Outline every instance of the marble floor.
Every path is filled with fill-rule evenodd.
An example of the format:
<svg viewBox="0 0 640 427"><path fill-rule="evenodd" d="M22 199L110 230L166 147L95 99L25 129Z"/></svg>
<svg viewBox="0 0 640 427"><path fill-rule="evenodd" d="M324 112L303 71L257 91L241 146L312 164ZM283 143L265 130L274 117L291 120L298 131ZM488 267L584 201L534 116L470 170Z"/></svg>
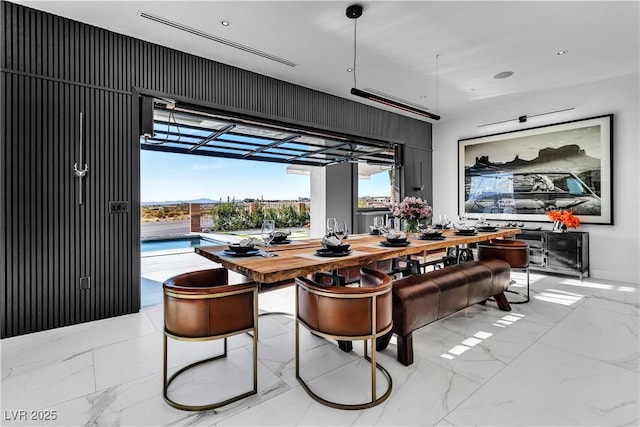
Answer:
<svg viewBox="0 0 640 427"><path fill-rule="evenodd" d="M325 407L312 400L296 381L294 369L294 322L286 316L261 316L259 323L259 394L217 410L198 413L177 411L162 400L162 308L157 285L169 275L214 265L194 254L184 254L168 257L153 257L142 260L145 306L139 313L1 340L2 370L2 425L129 426L336 425L541 426L596 426L639 425L639 285L587 279L583 282L569 277L531 274L532 302L513 306L512 313L500 312L493 303L477 305L425 327L414 334L415 363L407 368L395 361L395 343L377 356L393 377L393 393L382 405L363 411L344 411ZM368 364L363 362L359 343L352 354L340 352L335 344L304 332L301 337L303 377L325 397L354 401L367 398ZM243 335L230 338L228 359L201 367L172 384L172 397L197 404L223 397L225 393L241 392L251 387L251 338ZM192 343L170 342L170 371L221 349L219 342ZM293 288L260 294L260 310L293 312ZM521 284L523 275L514 274Z"/></svg>

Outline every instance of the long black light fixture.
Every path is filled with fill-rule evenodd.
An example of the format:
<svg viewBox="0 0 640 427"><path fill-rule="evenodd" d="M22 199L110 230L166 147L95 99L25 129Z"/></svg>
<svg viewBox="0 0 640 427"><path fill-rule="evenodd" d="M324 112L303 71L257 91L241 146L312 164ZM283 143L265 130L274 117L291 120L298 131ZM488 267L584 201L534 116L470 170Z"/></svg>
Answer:
<svg viewBox="0 0 640 427"><path fill-rule="evenodd" d="M440 116L419 108L408 105L382 96L374 93L369 92L353 87L350 92L353 95L357 96L389 106L396 108L434 120L440 120ZM346 16L350 19L354 19L354 62L353 66L354 80L354 86L356 86L356 64L357 42L357 20L362 14L363 7L358 4L350 5L346 10Z"/></svg>
<svg viewBox="0 0 640 427"><path fill-rule="evenodd" d="M409 112L423 116L435 120L440 120L440 116L421 109L404 104L381 96L376 94L361 90L356 88L351 88L351 94L373 101L393 107Z"/></svg>

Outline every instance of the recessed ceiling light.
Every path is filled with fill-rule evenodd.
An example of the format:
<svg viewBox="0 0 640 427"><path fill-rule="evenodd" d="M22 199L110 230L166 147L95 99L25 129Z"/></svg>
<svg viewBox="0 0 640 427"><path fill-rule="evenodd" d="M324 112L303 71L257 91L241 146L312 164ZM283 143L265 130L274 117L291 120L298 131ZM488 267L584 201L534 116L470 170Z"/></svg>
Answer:
<svg viewBox="0 0 640 427"><path fill-rule="evenodd" d="M226 26L230 26L230 21L224 20L223 19L220 23L222 24L220 25Z"/></svg>
<svg viewBox="0 0 640 427"><path fill-rule="evenodd" d="M497 73L492 77L495 79L504 79L509 77L513 75L515 73L512 71L505 71Z"/></svg>
<svg viewBox="0 0 640 427"><path fill-rule="evenodd" d="M353 72L353 68L347 68L346 71L349 72Z"/></svg>
<svg viewBox="0 0 640 427"><path fill-rule="evenodd" d="M562 51L558 51L556 54L556 55L561 56L566 54L567 52L567 50L560 50Z"/></svg>

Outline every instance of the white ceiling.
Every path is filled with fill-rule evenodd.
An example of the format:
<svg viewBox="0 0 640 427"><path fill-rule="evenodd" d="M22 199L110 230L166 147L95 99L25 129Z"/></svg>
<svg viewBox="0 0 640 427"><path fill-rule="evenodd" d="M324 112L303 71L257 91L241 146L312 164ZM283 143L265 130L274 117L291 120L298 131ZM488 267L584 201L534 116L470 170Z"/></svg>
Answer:
<svg viewBox="0 0 640 427"><path fill-rule="evenodd" d="M361 1L365 13L357 21L357 88L371 88L423 106L447 119L485 105L551 88L582 84L639 72L639 1ZM354 75L345 70L353 65L354 21L345 17L345 10L353 1L14 1L21 4L300 85L364 103L369 102L349 94ZM140 10L196 29L298 63L292 67L140 17ZM501 71L514 71L510 78L498 80L491 77ZM230 26L221 26L221 20L229 20ZM568 52L562 56L555 54L562 49ZM420 118L395 109L391 111ZM439 59L436 79L436 55Z"/></svg>

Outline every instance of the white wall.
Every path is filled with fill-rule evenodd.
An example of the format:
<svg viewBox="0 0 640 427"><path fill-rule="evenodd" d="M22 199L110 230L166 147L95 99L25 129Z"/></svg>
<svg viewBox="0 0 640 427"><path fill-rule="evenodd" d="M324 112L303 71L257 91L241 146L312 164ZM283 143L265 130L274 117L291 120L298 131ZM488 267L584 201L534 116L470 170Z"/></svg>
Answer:
<svg viewBox="0 0 640 427"><path fill-rule="evenodd" d="M582 224L578 230L589 232L591 277L620 281L636 284L640 283L640 149L639 121L640 75L634 74L600 82L540 92L509 99L483 100L472 106L473 112L435 124L433 128L433 202L435 214L446 213L451 217L457 214L457 160L459 139L510 131L613 113L613 202L614 225ZM522 115L531 115L572 107L576 109L566 112L531 118L525 123L512 122L479 128L478 125L516 118ZM550 229L550 223L544 223L542 227Z"/></svg>
<svg viewBox="0 0 640 427"><path fill-rule="evenodd" d="M349 230L353 230L354 206L357 206L357 187L354 194L354 178L357 185L357 170L349 163L342 163L324 167L311 167L310 197L311 201L310 214L312 219L309 237L314 238L322 238L326 232L326 219L332 217L340 221L347 221Z"/></svg>

